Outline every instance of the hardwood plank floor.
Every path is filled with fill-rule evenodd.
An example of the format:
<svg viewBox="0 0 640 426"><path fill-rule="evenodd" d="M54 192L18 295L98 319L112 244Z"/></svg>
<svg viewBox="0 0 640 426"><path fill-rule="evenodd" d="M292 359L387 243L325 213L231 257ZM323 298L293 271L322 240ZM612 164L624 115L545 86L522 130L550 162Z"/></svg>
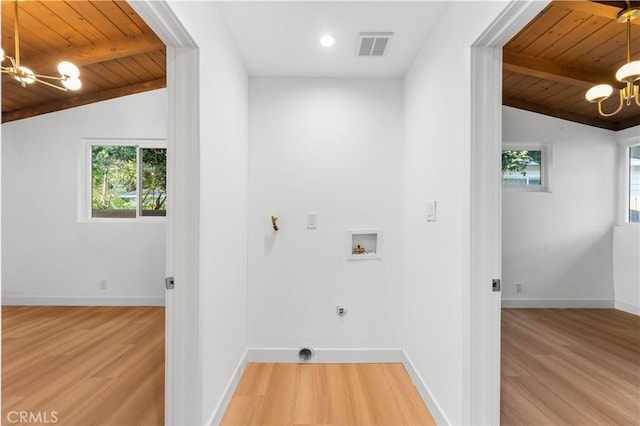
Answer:
<svg viewBox="0 0 640 426"><path fill-rule="evenodd" d="M68 307L46 306L4 306L2 312L2 424L15 424L20 412L32 413L45 423L55 423L59 425L162 425L164 421L164 307Z"/></svg>
<svg viewBox="0 0 640 426"><path fill-rule="evenodd" d="M250 363L245 370L222 421L221 425L431 425L435 424L402 364L254 364Z"/></svg>
<svg viewBox="0 0 640 426"><path fill-rule="evenodd" d="M501 401L501 425L640 425L640 318L624 312L610 309L502 309Z"/></svg>

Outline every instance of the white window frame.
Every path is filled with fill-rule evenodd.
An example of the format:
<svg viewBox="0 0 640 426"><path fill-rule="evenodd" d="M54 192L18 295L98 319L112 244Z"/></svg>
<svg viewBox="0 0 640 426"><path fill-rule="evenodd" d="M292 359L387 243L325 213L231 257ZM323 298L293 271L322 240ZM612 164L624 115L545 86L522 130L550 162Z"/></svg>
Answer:
<svg viewBox="0 0 640 426"><path fill-rule="evenodd" d="M506 142L502 142L502 151L509 150L518 151L522 150L533 151L541 151L541 166L540 171L541 185L502 185L503 191L530 192L552 192L551 177L552 173L551 172L553 165L552 145L548 143L534 143Z"/></svg>
<svg viewBox="0 0 640 426"><path fill-rule="evenodd" d="M83 138L80 143L78 159L78 222L83 223L166 223L166 216L142 216L136 211L136 218L102 218L92 217L92 187L91 183L92 169L92 146L129 146L139 148L167 148L167 143L166 139L101 139ZM137 167L140 171L140 158L137 158Z"/></svg>
<svg viewBox="0 0 640 426"><path fill-rule="evenodd" d="M630 191L629 148L632 146L640 144L640 135L634 136L619 138L617 136L618 146L618 186L618 226L640 226L640 223L634 222L629 222L629 199Z"/></svg>

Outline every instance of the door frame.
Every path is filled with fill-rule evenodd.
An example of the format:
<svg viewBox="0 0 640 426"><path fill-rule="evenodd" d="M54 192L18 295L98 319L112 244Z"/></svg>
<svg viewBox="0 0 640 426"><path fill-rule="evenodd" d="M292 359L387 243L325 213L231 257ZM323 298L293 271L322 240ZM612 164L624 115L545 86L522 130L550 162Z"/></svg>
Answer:
<svg viewBox="0 0 640 426"><path fill-rule="evenodd" d="M174 425L201 424L202 366L200 346L199 287L200 250L199 245L200 212L199 133L199 55L197 45L165 0L139 0L130 2L131 6L162 40L167 47L167 132L167 189L166 276L175 277L175 290L166 290L165 313L165 424Z"/></svg>
<svg viewBox="0 0 640 426"><path fill-rule="evenodd" d="M465 301L465 336L466 346L464 368L467 369L464 401L471 424L500 424L501 292L492 292L492 279L501 277L501 266L502 196L500 163L502 139L502 47L546 6L551 0L511 0L500 15L471 46L471 155L470 174L471 178L470 223L470 275L468 296Z"/></svg>

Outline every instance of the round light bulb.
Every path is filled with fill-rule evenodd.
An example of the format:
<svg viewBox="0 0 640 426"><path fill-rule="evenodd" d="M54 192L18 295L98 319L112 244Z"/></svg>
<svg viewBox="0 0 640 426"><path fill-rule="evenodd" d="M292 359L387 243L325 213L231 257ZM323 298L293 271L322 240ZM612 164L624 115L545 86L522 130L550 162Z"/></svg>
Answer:
<svg viewBox="0 0 640 426"><path fill-rule="evenodd" d="M621 82L633 82L640 79L640 61L632 61L620 67L616 73L616 79Z"/></svg>
<svg viewBox="0 0 640 426"><path fill-rule="evenodd" d="M599 102L608 98L612 94L613 90L612 86L605 84L601 84L593 87L586 92L585 97L588 101L593 102Z"/></svg>
<svg viewBox="0 0 640 426"><path fill-rule="evenodd" d="M67 61L64 61L59 63L58 68L59 73L63 76L67 76L71 78L78 78L80 74L78 67L71 63Z"/></svg>
<svg viewBox="0 0 640 426"><path fill-rule="evenodd" d="M63 80L62 81L63 86L70 90L78 90L81 88L82 84L80 80L76 77L72 78L68 78Z"/></svg>
<svg viewBox="0 0 640 426"><path fill-rule="evenodd" d="M2 62L5 58L5 53L3 49L1 47L0 50L0 55Z"/></svg>
<svg viewBox="0 0 640 426"><path fill-rule="evenodd" d="M35 82L36 80L35 74L29 68L22 66L21 65L18 69L18 74L14 75L15 79L22 83L30 84Z"/></svg>
<svg viewBox="0 0 640 426"><path fill-rule="evenodd" d="M320 38L320 44L324 47L332 47L335 43L335 39L333 36L329 35L324 35L324 36Z"/></svg>

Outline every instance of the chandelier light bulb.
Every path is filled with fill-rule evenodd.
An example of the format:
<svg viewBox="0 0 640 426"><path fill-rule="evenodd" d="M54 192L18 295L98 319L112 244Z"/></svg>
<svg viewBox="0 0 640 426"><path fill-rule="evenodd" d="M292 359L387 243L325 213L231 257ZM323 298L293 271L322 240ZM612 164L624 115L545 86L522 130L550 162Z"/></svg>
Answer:
<svg viewBox="0 0 640 426"><path fill-rule="evenodd" d="M35 74L29 68L22 66L20 66L14 76L15 79L24 84L24 83L29 84L34 83L36 80Z"/></svg>
<svg viewBox="0 0 640 426"><path fill-rule="evenodd" d="M616 79L621 82L630 83L640 79L640 60L636 60L628 63L620 67L616 73Z"/></svg>
<svg viewBox="0 0 640 426"><path fill-rule="evenodd" d="M0 55L2 62L5 58L5 54L3 49L1 47L0 50Z"/></svg>
<svg viewBox="0 0 640 426"><path fill-rule="evenodd" d="M73 79L74 78L78 78L80 74L80 72L77 66L76 67L73 63L66 61L64 61L59 63L58 68L59 73L63 76L67 76Z"/></svg>
<svg viewBox="0 0 640 426"><path fill-rule="evenodd" d="M74 78L68 78L61 81L64 87L68 88L67 89L75 91L80 89L82 85L80 79L76 77L72 77Z"/></svg>
<svg viewBox="0 0 640 426"><path fill-rule="evenodd" d="M608 98L612 94L613 90L612 86L605 84L601 84L593 87L586 92L585 97L588 101L593 102L599 102L604 100Z"/></svg>

